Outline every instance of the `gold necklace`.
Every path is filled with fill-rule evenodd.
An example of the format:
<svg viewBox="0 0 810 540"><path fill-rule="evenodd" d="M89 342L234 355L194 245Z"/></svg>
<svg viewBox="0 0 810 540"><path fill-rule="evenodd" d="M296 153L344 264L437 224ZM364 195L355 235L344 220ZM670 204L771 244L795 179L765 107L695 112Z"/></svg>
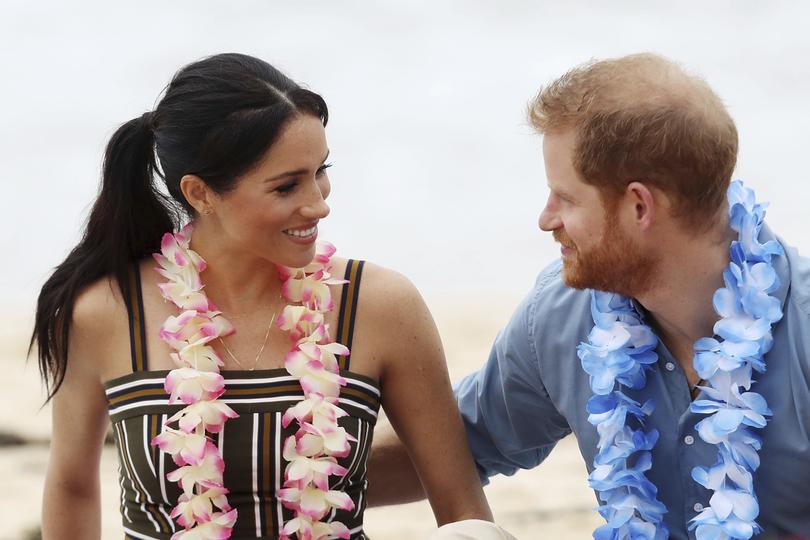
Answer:
<svg viewBox="0 0 810 540"><path fill-rule="evenodd" d="M263 342L257 354L252 367L247 368L241 363L227 346L221 337L218 338L222 346L234 362L243 369L246 369L250 371L254 371L258 364L262 354L266 346L271 328L275 318L276 314L274 313L268 325L266 334Z"/></svg>

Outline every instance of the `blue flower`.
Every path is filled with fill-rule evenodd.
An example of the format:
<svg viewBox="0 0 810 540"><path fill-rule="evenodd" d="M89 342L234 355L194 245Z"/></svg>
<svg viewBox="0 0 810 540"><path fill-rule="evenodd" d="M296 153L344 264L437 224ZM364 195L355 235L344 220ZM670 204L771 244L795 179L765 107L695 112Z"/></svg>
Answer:
<svg viewBox="0 0 810 540"><path fill-rule="evenodd" d="M584 370L591 376L590 383L594 394L605 395L612 391L617 381L631 388L639 388L644 386L646 379L644 371L646 367L657 361L657 354L653 351L658 338L650 339L650 332L630 331L621 323L612 323L608 328L594 326L589 335L589 342L579 344L577 352ZM638 350L633 347L634 342L639 344Z"/></svg>
<svg viewBox="0 0 810 540"><path fill-rule="evenodd" d="M707 380L714 376L717 370L728 371L736 370L752 357L759 354L761 347L757 341L747 341L737 342L728 340L720 342L712 338L701 338L695 342L694 347L695 351L694 366L699 376L703 379Z"/></svg>
<svg viewBox="0 0 810 540"><path fill-rule="evenodd" d="M645 368L657 361L658 357L654 350L659 340L648 326L642 324L634 314L632 304L621 296L610 293L593 292L591 303L591 310L596 324L589 334L588 342L579 344L577 352L584 370L591 376L590 383L594 394L606 395L614 389L616 382L632 388L642 388L646 383ZM618 312L603 312L615 308Z"/></svg>
<svg viewBox="0 0 810 540"><path fill-rule="evenodd" d="M730 435L727 447L730 454L735 462L750 471L754 471L759 467L760 461L758 452L761 448L761 438L756 434L745 428L741 429Z"/></svg>
<svg viewBox="0 0 810 540"><path fill-rule="evenodd" d="M759 243L758 237L763 223L753 216L745 216L742 220L739 243L745 252L749 260L754 261L760 261L770 263L773 256L784 254L783 249L779 243L772 239L764 244Z"/></svg>
<svg viewBox="0 0 810 540"><path fill-rule="evenodd" d="M765 426L767 422L765 416L773 415L762 396L753 392L747 392L738 396L736 400L741 406L736 406L712 400L697 400L691 404L690 410L698 414L707 414L711 415L697 424L696 428L701 438L709 444L718 444L722 442L728 442L728 435L738 430L741 424L752 427L761 428Z"/></svg>
<svg viewBox="0 0 810 540"><path fill-rule="evenodd" d="M697 540L748 540L756 533L760 532L761 528L754 522L747 521L731 516L721 520L715 513L713 509L709 507L693 519L689 529L696 529L696 536Z"/></svg>

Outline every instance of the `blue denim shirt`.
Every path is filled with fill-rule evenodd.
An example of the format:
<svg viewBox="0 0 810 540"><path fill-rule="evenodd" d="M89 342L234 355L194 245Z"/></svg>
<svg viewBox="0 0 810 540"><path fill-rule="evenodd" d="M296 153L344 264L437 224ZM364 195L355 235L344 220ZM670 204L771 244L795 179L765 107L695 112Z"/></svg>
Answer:
<svg viewBox="0 0 810 540"><path fill-rule="evenodd" d="M591 395L588 376L582 368L575 349L592 328L589 292L567 288L561 280L561 264L559 260L545 269L508 324L497 337L486 365L457 384L455 390L471 449L483 481L495 474L511 475L518 469L536 467L552 450L558 440L573 432L590 472L598 439L596 428L587 422L586 403ZM786 255L774 259L781 286L774 294L782 301L783 317L774 330L774 346L766 356L767 373L755 375L755 390L765 397L774 414L766 427L758 432L762 437L761 464L755 475L755 489L760 505L759 523L766 531L757 538L779 538L787 533L810 539L810 260L799 256L794 249L786 248ZM659 360L648 373L646 388L627 393L640 402L653 398L655 406L647 427L657 429L661 437L653 451L653 466L647 475L658 487L660 500L669 508L665 518L672 539L695 539L694 531L688 531L689 520L708 504L710 492L692 480L691 471L696 465L709 466L716 462L716 447L702 442L693 426L706 416L690 413L691 396L685 374L662 342L657 349ZM768 229L763 227L762 242L774 236Z"/></svg>

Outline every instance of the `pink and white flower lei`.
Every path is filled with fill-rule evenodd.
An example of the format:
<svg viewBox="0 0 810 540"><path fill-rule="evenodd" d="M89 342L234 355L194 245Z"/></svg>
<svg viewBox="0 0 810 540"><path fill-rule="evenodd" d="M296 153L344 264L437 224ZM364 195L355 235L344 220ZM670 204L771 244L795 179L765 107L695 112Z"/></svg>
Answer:
<svg viewBox="0 0 810 540"><path fill-rule="evenodd" d="M169 480L179 482L183 492L171 515L184 529L174 534L172 540L230 539L238 511L229 506L223 481L224 460L207 434L220 432L227 420L239 415L218 398L226 391L220 368L225 364L210 344L215 339L233 334L234 328L204 293L200 275L207 263L188 246L193 226L189 224L177 233L163 235L160 253L153 255L161 267L157 271L169 281L159 284L162 295L182 310L178 316L170 316L161 327L160 336L172 349L171 357L178 367L167 375L164 386L171 404L182 402L187 406L168 419L161 433L151 443L172 456L179 468L166 475ZM346 476L347 471L336 460L349 454L352 438L338 423L338 418L347 415L338 405L339 389L347 383L340 375L337 357L350 354L346 347L332 341L323 315L334 307L329 286L346 282L332 277L330 260L335 251L334 245L318 243L313 263L302 269L278 267L285 299L302 305L287 305L277 321L278 326L290 333L292 348L285 358L286 370L299 380L304 391L304 399L288 409L281 420L285 428L296 421L299 430L284 441L283 457L287 462L284 487L276 494L285 506L295 511L295 518L286 523L281 530L281 539L320 540L331 538L349 538L349 529L340 522L321 522L334 508L350 510L355 506L346 493L329 489L329 476Z"/></svg>
<svg viewBox="0 0 810 540"><path fill-rule="evenodd" d="M334 246L326 242L317 244L315 258L307 267L298 269L278 267L279 275L283 282L281 292L286 300L300 305L287 305L277 321L278 327L289 332L293 346L285 358L285 369L299 380L304 392L304 399L288 409L282 417L282 426L287 427L294 421L298 426L297 432L284 441L283 457L287 462L284 486L277 495L286 507L295 511L295 518L286 523L281 530L280 539L285 540L296 534L300 540L320 540L334 537L348 539L351 533L344 524L335 521L327 522L320 521L334 509L352 510L355 504L345 492L330 490L329 476L345 477L348 470L337 463L337 459L350 454L350 442L357 441L338 425L338 418L348 414L338 406L340 387L346 385L346 380L340 375L337 357L350 354L348 348L332 340L324 317L334 306L329 286L346 282L331 276L331 257L335 252Z"/></svg>

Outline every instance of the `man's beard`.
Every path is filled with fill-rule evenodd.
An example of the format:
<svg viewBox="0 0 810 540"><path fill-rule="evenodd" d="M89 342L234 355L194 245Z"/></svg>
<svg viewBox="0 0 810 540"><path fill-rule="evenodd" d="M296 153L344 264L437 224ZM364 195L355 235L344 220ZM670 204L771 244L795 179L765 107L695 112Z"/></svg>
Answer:
<svg viewBox="0 0 810 540"><path fill-rule="evenodd" d="M652 285L656 259L651 255L643 251L640 246L621 230L614 212L608 211L605 218L603 238L595 247L587 252L583 252L577 247L573 255L563 259L563 281L567 286L578 289L593 289L617 293L630 297L636 297L647 291ZM555 240L567 246L574 245L563 230L558 229L553 232Z"/></svg>

